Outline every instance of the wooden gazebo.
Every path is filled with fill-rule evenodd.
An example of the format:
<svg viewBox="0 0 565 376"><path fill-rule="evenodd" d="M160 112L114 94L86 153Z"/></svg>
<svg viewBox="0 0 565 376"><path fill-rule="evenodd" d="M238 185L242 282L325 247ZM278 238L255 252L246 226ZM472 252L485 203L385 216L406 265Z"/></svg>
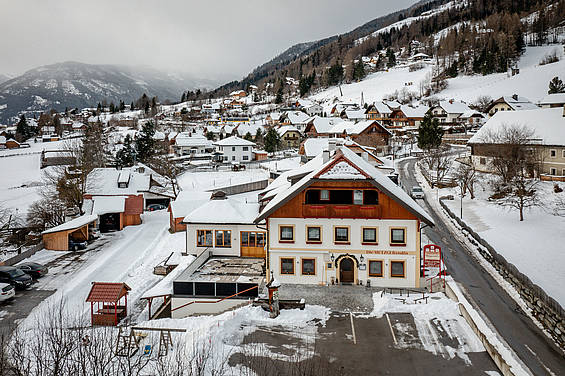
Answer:
<svg viewBox="0 0 565 376"><path fill-rule="evenodd" d="M132 289L125 283L92 282L92 287L85 302L90 302L91 306L91 319L92 325L112 326L116 326L121 319L127 316L127 298L128 292Z"/></svg>

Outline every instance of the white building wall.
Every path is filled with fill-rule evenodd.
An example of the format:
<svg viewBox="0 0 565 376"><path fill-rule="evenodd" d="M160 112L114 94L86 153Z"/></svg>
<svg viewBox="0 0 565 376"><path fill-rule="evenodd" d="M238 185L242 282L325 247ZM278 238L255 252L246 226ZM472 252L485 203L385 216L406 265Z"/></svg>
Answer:
<svg viewBox="0 0 565 376"><path fill-rule="evenodd" d="M252 146L219 146L219 151L223 151L224 161L229 163L234 162L240 163L243 162L248 162L252 161Z"/></svg>
<svg viewBox="0 0 565 376"><path fill-rule="evenodd" d="M255 225L243 225L201 224L187 224L186 235L186 251L188 254L199 255L207 249L213 251L214 256L241 256L241 244L240 231L265 231L257 228ZM215 230L231 230L231 247L215 247ZM197 230L213 230L213 247L201 247L197 246Z"/></svg>
<svg viewBox="0 0 565 376"><path fill-rule="evenodd" d="M282 283L313 284L330 284L339 279L335 262L340 255L348 254L355 257L359 262L362 255L364 260L365 270L357 269L357 281L365 285L369 279L372 286L395 287L418 287L419 281L420 265L419 261L420 251L418 222L414 220L334 219L273 218L269 220L269 268L272 272L274 277ZM390 227L402 227L406 229L406 246L395 246L390 244ZM349 226L350 244L334 244L334 226ZM322 238L320 244L307 244L306 239L306 226L321 226ZM377 227L378 244L374 245L362 244L362 227ZM280 257L295 257L295 275L280 274ZM294 243L288 243L279 241L279 225L294 225ZM302 275L301 258L316 258L316 275ZM390 276L390 261L405 261L405 278ZM369 277L369 260L378 260L383 261L383 277ZM331 259L332 253L334 257L334 262L330 267Z"/></svg>

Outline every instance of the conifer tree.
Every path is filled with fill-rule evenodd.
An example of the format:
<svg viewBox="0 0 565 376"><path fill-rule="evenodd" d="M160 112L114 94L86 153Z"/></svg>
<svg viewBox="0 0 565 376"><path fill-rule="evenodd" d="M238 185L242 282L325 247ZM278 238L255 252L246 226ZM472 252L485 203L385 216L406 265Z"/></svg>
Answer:
<svg viewBox="0 0 565 376"><path fill-rule="evenodd" d="M562 80L557 77L554 77L549 83L549 87L548 94L565 93L565 85L562 81Z"/></svg>
<svg viewBox="0 0 565 376"><path fill-rule="evenodd" d="M432 118L431 114L427 113L419 127L418 140L418 147L423 150L428 150L438 148L441 144L442 138L444 132L436 118Z"/></svg>
<svg viewBox="0 0 565 376"><path fill-rule="evenodd" d="M270 128L267 132L267 133L264 140L264 146L266 151L270 153L275 151L279 149L281 141L279 133L273 128Z"/></svg>
<svg viewBox="0 0 565 376"><path fill-rule="evenodd" d="M147 121L143 125L141 130L137 136L135 141L137 156L137 160L143 163L149 163L152 157L156 154L155 145L155 140L153 137L155 134L155 126L153 121Z"/></svg>
<svg viewBox="0 0 565 376"><path fill-rule="evenodd" d="M131 136L129 134L125 137L122 149L117 152L115 157L117 165L121 167L132 167L136 159L136 153Z"/></svg>
<svg viewBox="0 0 565 376"><path fill-rule="evenodd" d="M24 114L22 114L19 121L18 121L16 129L16 139L21 142L26 140L33 136L34 132L33 130L28 124Z"/></svg>
<svg viewBox="0 0 565 376"><path fill-rule="evenodd" d="M283 88L282 83L279 87L279 88L276 95L275 102L277 104L279 104L283 102Z"/></svg>

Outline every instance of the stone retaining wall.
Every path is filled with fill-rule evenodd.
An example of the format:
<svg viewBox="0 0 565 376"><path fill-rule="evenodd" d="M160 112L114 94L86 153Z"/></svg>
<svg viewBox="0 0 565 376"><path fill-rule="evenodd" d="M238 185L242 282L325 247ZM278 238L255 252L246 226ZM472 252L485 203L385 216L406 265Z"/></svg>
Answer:
<svg viewBox="0 0 565 376"><path fill-rule="evenodd" d="M498 272L503 278L513 285L532 312L532 314L544 327L554 340L561 348L565 349L565 311L561 305L551 297L540 287L532 282L527 276L522 273L511 263L510 263L501 255L485 240L463 221L453 213L443 201L446 197L440 197L440 203L442 207L448 214L452 218L467 232L466 236L479 252Z"/></svg>

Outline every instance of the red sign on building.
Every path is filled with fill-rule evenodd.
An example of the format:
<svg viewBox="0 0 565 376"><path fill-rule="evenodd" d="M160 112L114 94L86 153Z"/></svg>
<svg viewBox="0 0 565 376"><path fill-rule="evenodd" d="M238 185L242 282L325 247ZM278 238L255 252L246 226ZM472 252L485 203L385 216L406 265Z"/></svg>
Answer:
<svg viewBox="0 0 565 376"><path fill-rule="evenodd" d="M442 256L441 258L441 247L433 244L424 245L423 266L425 268L439 268L441 265Z"/></svg>

